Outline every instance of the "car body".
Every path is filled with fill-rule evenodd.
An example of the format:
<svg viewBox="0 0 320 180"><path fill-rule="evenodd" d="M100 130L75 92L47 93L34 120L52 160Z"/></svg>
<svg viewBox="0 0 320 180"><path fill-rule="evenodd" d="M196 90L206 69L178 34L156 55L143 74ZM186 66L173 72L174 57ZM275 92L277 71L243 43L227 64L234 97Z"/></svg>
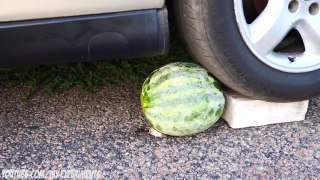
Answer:
<svg viewBox="0 0 320 180"><path fill-rule="evenodd" d="M98 0L87 1L85 0L31 0L27 1L13 0L0 0L0 65L31 64L54 63L76 61L88 61L92 60L152 56L165 53L168 49L169 43L167 12L164 6L164 0L154 0L150 1L138 0L114 0L110 1Z"/></svg>

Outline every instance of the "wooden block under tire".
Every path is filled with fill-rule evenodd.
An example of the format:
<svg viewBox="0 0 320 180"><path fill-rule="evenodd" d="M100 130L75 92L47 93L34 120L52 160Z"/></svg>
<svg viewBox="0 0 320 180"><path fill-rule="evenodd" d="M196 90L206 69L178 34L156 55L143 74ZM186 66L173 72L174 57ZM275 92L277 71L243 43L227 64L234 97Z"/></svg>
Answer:
<svg viewBox="0 0 320 180"><path fill-rule="evenodd" d="M304 120L307 112L309 101L305 101L289 103L279 103L269 102L258 100L253 100L243 96L235 92L231 91L225 93L226 101L226 105L224 113L221 117L226 120L231 128L243 128L256 126L260 126L272 124L291 122L300 121Z"/></svg>

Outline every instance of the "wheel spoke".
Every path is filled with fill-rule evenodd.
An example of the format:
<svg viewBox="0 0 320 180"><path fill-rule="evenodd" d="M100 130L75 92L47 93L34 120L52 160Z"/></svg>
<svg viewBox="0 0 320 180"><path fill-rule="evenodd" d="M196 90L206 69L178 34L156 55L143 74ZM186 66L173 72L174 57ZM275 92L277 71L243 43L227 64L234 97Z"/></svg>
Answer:
<svg viewBox="0 0 320 180"><path fill-rule="evenodd" d="M287 5L285 1L269 0L267 7L264 10L253 23L249 24L249 31L251 38L252 43L259 52L263 54L267 54L273 50L285 37L292 28L295 21L289 14L287 9Z"/></svg>
<svg viewBox="0 0 320 180"><path fill-rule="evenodd" d="M300 21L296 28L299 32L303 40L306 51L306 52L315 53L319 53L320 51L320 17L318 16L314 16L310 17L307 17L309 18Z"/></svg>

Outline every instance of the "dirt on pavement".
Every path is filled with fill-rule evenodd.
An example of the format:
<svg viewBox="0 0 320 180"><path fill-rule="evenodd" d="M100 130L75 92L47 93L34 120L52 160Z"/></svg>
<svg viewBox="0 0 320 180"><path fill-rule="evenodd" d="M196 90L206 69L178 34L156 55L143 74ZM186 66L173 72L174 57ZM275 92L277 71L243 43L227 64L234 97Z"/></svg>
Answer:
<svg viewBox="0 0 320 180"><path fill-rule="evenodd" d="M126 179L227 179L245 178L264 179L318 179L320 172L320 98L313 99L310 103L310 107L305 121L285 124L272 125L261 127L233 130L222 120L205 132L194 136L184 137L172 137L156 138L148 134L148 125L140 109L140 89L130 84L117 88L104 87L100 92L93 95L74 89L66 93L55 96L47 96L39 92L27 100L24 99L27 89L24 85L12 86L6 82L0 82L0 169L31 169L44 170L81 169L101 170L104 178L113 179L121 178Z"/></svg>

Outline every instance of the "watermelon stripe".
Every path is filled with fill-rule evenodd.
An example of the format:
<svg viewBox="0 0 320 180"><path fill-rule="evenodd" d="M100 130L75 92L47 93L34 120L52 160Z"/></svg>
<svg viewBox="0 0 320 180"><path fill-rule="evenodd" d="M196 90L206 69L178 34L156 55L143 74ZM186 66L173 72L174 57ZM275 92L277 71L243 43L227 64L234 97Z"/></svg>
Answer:
<svg viewBox="0 0 320 180"><path fill-rule="evenodd" d="M189 77L182 74L181 75L173 77L166 76L167 79L162 81L161 83L159 82L155 84L150 84L151 88L152 86L152 92L155 94L164 89L167 89L167 87L174 85L173 87L184 85L190 85L195 84L192 86L199 85L208 85L208 83L213 83L215 82L211 77L207 79L206 79L202 76L191 76ZM204 79L206 80L203 80Z"/></svg>
<svg viewBox="0 0 320 180"><path fill-rule="evenodd" d="M156 99L152 99L149 101L148 102L148 106L143 106L146 108L152 108L156 106L163 107L172 107L176 105L177 104L183 104L186 106L194 105L194 104L202 102L204 99L204 97L210 96L211 98L215 98L216 92L205 91L203 90L198 92L195 90L193 91L189 90L191 91L181 92L179 94L179 92L172 94L170 94L165 97L161 98L161 96ZM184 97L188 97L189 98L184 98Z"/></svg>
<svg viewBox="0 0 320 180"><path fill-rule="evenodd" d="M164 72L160 72L160 71L158 72L163 74L159 77L153 77L154 81L153 82L159 83L163 82L159 80L166 80L162 77L167 76L173 77L180 76L187 76L191 77L198 76L207 76L207 72L202 69L190 71L190 72L183 70L185 69L180 69L176 70L174 74L172 72L174 71L171 69L166 69L166 71Z"/></svg>
<svg viewBox="0 0 320 180"><path fill-rule="evenodd" d="M190 78L186 77L182 78L177 77L177 78L170 79L166 81L162 82L164 83L159 84L152 89L152 93L154 93L155 94L167 87L170 86L173 88L177 87L178 86L193 86L199 87L208 86L208 84L213 84L213 82L210 82L201 80L201 78ZM172 86L172 84L175 84L175 86Z"/></svg>
<svg viewBox="0 0 320 180"><path fill-rule="evenodd" d="M162 116L163 119L169 120L178 118L182 113L185 117L188 117L184 120L189 121L191 121L187 118L192 118L193 115L191 114L194 112L199 112L202 114L206 114L206 110L209 111L211 110L209 109L213 109L216 107L216 103L208 103L208 101L203 100L202 102L194 103L195 106L191 106L187 104L177 103L176 105L168 106L158 106L154 107L149 110L148 111L150 116ZM207 96L208 99L212 98L211 96ZM194 109L193 110L191 113L190 109ZM176 115L176 116L173 115L177 114Z"/></svg>
<svg viewBox="0 0 320 180"><path fill-rule="evenodd" d="M170 101L172 103L178 103L184 100L186 100L190 101L196 99L201 100L201 96L202 97L209 94L215 94L218 92L213 92L208 90L200 89L197 88L193 89L191 89L191 88L184 91L183 90L181 91L172 92L168 91L166 96L161 96L161 95L165 95L165 92L160 94L160 95L153 95L155 96L149 95L152 96L149 102L153 105L154 104L159 104L159 100L162 104L163 103ZM179 99L180 99L180 101L176 101Z"/></svg>
<svg viewBox="0 0 320 180"><path fill-rule="evenodd" d="M198 85L190 84L185 84L187 85L175 86L170 88L166 88L160 89L157 91L156 92L152 91L147 91L148 95L154 97L151 99L163 98L169 96L175 95L177 96L182 93L187 95L187 93L194 94L202 93L204 92L219 93L219 91L216 91L209 88L210 86L203 84L196 84Z"/></svg>

